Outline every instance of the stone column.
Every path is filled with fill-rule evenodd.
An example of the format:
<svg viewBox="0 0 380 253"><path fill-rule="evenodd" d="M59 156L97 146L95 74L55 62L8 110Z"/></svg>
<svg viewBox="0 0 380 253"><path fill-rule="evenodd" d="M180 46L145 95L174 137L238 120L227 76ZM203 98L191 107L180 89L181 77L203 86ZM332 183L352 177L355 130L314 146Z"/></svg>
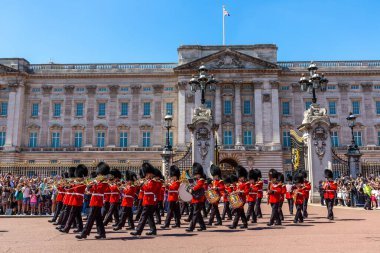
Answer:
<svg viewBox="0 0 380 253"><path fill-rule="evenodd" d="M167 113L166 112L164 107L162 111L162 107L163 100L162 102L163 85L153 85L154 95L153 104L154 108L154 112L153 116L154 124L152 136L152 141L151 141L154 147L162 147L163 145L163 140L162 136L166 136L165 132L163 130L162 114L163 114Z"/></svg>
<svg viewBox="0 0 380 253"><path fill-rule="evenodd" d="M109 88L110 94L110 98L108 108L108 116L109 114L108 121L108 147L112 148L117 146L117 136L116 121L119 110L118 106L117 105L117 96L119 88L119 85L110 85Z"/></svg>
<svg viewBox="0 0 380 253"><path fill-rule="evenodd" d="M131 141L131 147L138 147L139 143L139 118L140 118L142 114L139 110L140 106L140 94L141 86L139 85L133 85L132 87L131 85L132 93L132 106L131 127L130 131Z"/></svg>
<svg viewBox="0 0 380 253"><path fill-rule="evenodd" d="M178 118L177 123L178 121L177 132L178 135L177 140L177 145L180 150L184 150L186 143L185 137L186 125L186 86L187 82L178 82L178 110L176 111L176 115Z"/></svg>
<svg viewBox="0 0 380 253"><path fill-rule="evenodd" d="M373 84L370 82L361 83L361 84L364 96L363 97L363 103L364 107L362 111L364 115L364 117L366 121L370 121L375 118L376 118L375 112L375 108L373 108L373 99L371 95ZM370 126L366 128L366 138L365 136L366 145L375 146L376 146L377 142L377 137L374 126Z"/></svg>
<svg viewBox="0 0 380 253"><path fill-rule="evenodd" d="M50 95L52 90L52 86L50 85L43 85L42 87L43 95L41 103L42 108L41 119L41 130L40 135L41 133L40 140L40 146L42 147L46 147L50 146L48 142L49 138L49 129L50 111L50 104L51 106Z"/></svg>
<svg viewBox="0 0 380 253"><path fill-rule="evenodd" d="M255 118L255 128L256 144L258 145L262 145L264 144L263 133L263 123L262 119L263 115L262 94L262 90L263 82L254 82L254 90L255 110L255 114L254 112Z"/></svg>
<svg viewBox="0 0 380 253"><path fill-rule="evenodd" d="M339 122L346 122L346 118L349 114L349 110L351 110L351 105L350 101L348 97L348 91L349 85L346 83L338 83L338 85L340 93L340 108L337 110L341 110L340 113L339 118ZM351 138L351 131L348 127L343 127L342 126L340 134L341 132L340 140L342 140L342 141L341 145L350 144ZM343 143L344 139L347 143Z"/></svg>
<svg viewBox="0 0 380 253"><path fill-rule="evenodd" d="M218 146L222 144L222 110L221 91L221 86L217 85L216 87L215 100L215 124L218 124L219 126L218 130L217 131L217 135L216 137L218 142Z"/></svg>
<svg viewBox="0 0 380 253"><path fill-rule="evenodd" d="M73 115L73 108L74 108L72 103L73 99L74 85L66 85L64 86L65 92L65 102L64 109L65 113L64 116L64 120L62 138L62 147L66 147L71 146L69 145L73 143L73 139L71 133L72 133L71 122Z"/></svg>
<svg viewBox="0 0 380 253"><path fill-rule="evenodd" d="M96 107L95 100L95 95L97 87L96 85L89 85L87 86L86 87L87 91L87 95L88 103L87 101L86 121L87 121L86 128L86 141L85 148L89 148L93 147L94 124L95 112L96 114L95 105Z"/></svg>
<svg viewBox="0 0 380 253"><path fill-rule="evenodd" d="M24 115L23 109L25 92L24 82L15 82L7 85L10 89L8 103L7 128L6 134L6 138L4 148L7 151L16 151L21 145L22 128Z"/></svg>
<svg viewBox="0 0 380 253"><path fill-rule="evenodd" d="M281 148L280 135L280 123L279 104L279 98L278 91L279 83L276 81L272 82L271 81L272 91L272 97L271 101L272 107L272 122L273 126L272 127L272 131L273 140L272 138L273 148L279 149Z"/></svg>
<svg viewBox="0 0 380 253"><path fill-rule="evenodd" d="M235 145L237 146L241 146L242 144L242 122L241 103L241 91L240 93L241 88L241 84L237 83L234 83L235 91L235 97L234 101L235 103L234 110L235 130Z"/></svg>

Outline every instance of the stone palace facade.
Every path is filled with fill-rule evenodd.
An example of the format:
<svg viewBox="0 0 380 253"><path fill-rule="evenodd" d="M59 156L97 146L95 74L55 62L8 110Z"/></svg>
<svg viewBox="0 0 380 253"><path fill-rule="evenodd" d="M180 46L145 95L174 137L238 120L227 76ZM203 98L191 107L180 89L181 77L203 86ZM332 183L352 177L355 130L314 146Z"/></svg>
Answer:
<svg viewBox="0 0 380 253"><path fill-rule="evenodd" d="M176 152L185 151L192 140L187 126L191 121L192 111L200 102L200 93L191 93L188 82L192 75L197 73L197 68L203 63L218 80L216 92L206 92L206 106L212 109L216 123L220 126L216 133L219 151L218 161L228 167L241 164L249 168L269 169L275 168L280 170L290 165L290 129L295 129L301 124L304 112L311 102L311 94L301 92L298 83L302 73L306 73L310 61L298 62L277 62L277 46L270 44L217 46L179 46L178 51L178 63L84 64L31 64L23 58L0 58L0 163L18 162L31 163L73 163L104 160L123 163L132 160L160 160L166 136L163 120L166 114L173 114L173 126L169 136ZM380 61L315 61L317 65L329 80L326 93L317 92L318 102L326 108L333 124L331 135L333 145L343 153L351 140L351 132L345 120L351 110L358 118L354 134L356 142L361 148L364 160L378 160L380 156Z"/></svg>

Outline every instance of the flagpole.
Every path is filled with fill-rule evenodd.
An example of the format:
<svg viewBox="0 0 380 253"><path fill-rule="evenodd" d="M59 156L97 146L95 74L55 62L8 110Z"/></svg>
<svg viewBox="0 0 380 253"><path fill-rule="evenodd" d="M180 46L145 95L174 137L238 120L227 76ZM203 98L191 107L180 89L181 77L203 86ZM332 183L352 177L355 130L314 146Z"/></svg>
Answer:
<svg viewBox="0 0 380 253"><path fill-rule="evenodd" d="M223 45L225 45L225 21L224 8L224 4L222 7L223 24Z"/></svg>

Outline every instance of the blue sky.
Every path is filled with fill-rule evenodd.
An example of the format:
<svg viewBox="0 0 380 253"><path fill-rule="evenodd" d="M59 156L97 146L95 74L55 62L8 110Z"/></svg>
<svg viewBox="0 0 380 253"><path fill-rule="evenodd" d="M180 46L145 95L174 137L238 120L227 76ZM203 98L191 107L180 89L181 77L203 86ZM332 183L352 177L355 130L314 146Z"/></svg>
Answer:
<svg viewBox="0 0 380 253"><path fill-rule="evenodd" d="M159 62L177 62L177 46L194 44L209 45L222 44L222 5L225 5L231 16L226 18L226 44L244 44L275 43L279 48L278 59L283 61L288 60L369 60L380 59L380 0L374 0L205 0L0 0L0 58L9 57L24 57L32 63L47 63L51 57L56 63Z"/></svg>

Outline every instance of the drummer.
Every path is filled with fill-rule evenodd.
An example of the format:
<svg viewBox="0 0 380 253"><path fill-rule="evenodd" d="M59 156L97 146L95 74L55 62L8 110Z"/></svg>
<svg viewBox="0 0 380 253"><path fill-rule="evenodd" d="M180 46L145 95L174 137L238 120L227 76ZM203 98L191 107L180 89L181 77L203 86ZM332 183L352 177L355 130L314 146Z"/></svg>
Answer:
<svg viewBox="0 0 380 253"><path fill-rule="evenodd" d="M169 228L171 219L172 219L173 215L175 219L175 225L171 227L174 228L180 227L180 220L181 218L178 195L178 191L180 186L180 182L179 180L180 176L180 172L179 168L175 165L172 165L169 170L170 182L166 187L168 191L168 209L166 219L164 225L160 227L163 229Z"/></svg>
<svg viewBox="0 0 380 253"><path fill-rule="evenodd" d="M214 221L214 217L216 216L217 223L216 221L215 225L222 225L222 221L218 206L220 199L223 195L224 194L225 186L223 180L221 180L221 171L219 167L213 164L212 163L210 170L212 177L213 175L213 180L210 186L209 190L211 190L215 191L215 198L211 200L209 200L211 208L211 211L209 220L208 225L210 225L211 226Z"/></svg>
<svg viewBox="0 0 380 253"><path fill-rule="evenodd" d="M240 218L241 218L243 225L239 227L242 228L248 228L248 226L246 216L244 212L244 206L246 198L249 192L249 184L246 180L248 173L246 169L243 166L239 165L236 167L238 180L236 192L238 193L240 198L242 199L243 204L239 207L235 209L236 213L233 222L231 226L228 227L231 229L235 229L237 226Z"/></svg>

